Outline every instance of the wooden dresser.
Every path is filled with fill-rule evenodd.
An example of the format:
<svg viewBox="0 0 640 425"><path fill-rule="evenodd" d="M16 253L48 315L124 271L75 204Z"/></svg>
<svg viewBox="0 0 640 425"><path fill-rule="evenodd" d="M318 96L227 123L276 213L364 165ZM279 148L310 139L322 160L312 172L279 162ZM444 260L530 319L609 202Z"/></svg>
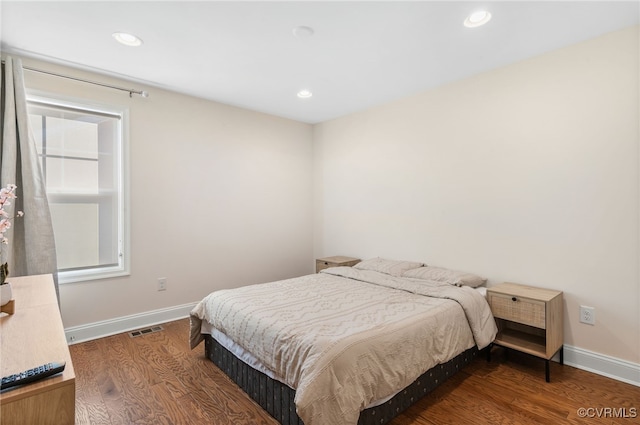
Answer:
<svg viewBox="0 0 640 425"><path fill-rule="evenodd" d="M50 362L65 361L67 366L62 373L33 383L8 389L0 392L0 424L5 425L43 424L60 425L73 425L75 421L75 375L66 339L51 274L38 276L14 277L8 279L12 285L15 310L14 315L0 314L0 369L1 377L24 371Z"/></svg>

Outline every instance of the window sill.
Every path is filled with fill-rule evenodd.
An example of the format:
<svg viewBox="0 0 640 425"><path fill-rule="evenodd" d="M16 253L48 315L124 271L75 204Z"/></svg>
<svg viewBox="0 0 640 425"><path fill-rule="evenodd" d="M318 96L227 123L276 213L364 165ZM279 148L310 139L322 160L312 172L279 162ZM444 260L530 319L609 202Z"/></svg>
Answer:
<svg viewBox="0 0 640 425"><path fill-rule="evenodd" d="M110 269L88 270L60 272L58 274L58 280L59 284L75 283L80 282L87 282L104 279L121 277L130 275L130 271L114 268Z"/></svg>

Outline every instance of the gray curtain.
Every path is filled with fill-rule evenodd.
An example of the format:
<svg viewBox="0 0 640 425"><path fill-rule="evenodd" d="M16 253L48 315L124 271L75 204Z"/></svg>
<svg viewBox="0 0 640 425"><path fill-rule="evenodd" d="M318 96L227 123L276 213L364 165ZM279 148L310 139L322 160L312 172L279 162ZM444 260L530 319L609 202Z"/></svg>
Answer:
<svg viewBox="0 0 640 425"><path fill-rule="evenodd" d="M59 298L55 244L51 218L46 193L45 181L42 174L34 140L29 129L26 96L21 60L7 57L2 66L2 75L0 81L0 185L5 188L7 184L13 183L17 185L16 198L8 211L11 217L20 210L26 214L22 217L13 221L12 227L6 235L9 239L9 244L2 247L5 259L9 264L10 276L21 276L43 274L53 274L56 293Z"/></svg>

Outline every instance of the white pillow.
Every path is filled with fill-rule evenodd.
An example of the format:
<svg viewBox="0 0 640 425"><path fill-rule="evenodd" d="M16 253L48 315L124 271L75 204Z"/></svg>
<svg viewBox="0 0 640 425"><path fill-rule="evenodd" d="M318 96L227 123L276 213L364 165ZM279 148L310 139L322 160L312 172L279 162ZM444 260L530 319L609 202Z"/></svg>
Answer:
<svg viewBox="0 0 640 425"><path fill-rule="evenodd" d="M407 271L423 266L423 263L407 261L390 260L377 257L372 259L365 260L360 262L353 267L357 269L366 270L370 270L391 275L391 276L400 277Z"/></svg>
<svg viewBox="0 0 640 425"><path fill-rule="evenodd" d="M439 267L429 266L423 266L425 267L416 268L409 270L403 273L402 277L414 278L448 283L457 286L464 286L477 287L486 283L487 279L473 274Z"/></svg>

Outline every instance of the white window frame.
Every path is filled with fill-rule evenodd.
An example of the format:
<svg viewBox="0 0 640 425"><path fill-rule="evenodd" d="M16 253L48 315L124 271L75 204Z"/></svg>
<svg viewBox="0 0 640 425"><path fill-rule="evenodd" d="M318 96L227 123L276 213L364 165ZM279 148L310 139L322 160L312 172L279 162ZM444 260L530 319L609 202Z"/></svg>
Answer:
<svg viewBox="0 0 640 425"><path fill-rule="evenodd" d="M91 113L115 115L120 118L119 132L120 136L120 143L116 148L116 152L120 159L116 171L119 177L118 198L118 265L100 266L58 272L58 282L61 284L96 280L130 275L130 260L129 173L129 111L126 107L89 102L85 100L65 97L59 95L34 91L27 91L27 105L36 104L54 107L69 108ZM53 195L53 196L70 197L75 195ZM96 198L100 197L99 193Z"/></svg>

